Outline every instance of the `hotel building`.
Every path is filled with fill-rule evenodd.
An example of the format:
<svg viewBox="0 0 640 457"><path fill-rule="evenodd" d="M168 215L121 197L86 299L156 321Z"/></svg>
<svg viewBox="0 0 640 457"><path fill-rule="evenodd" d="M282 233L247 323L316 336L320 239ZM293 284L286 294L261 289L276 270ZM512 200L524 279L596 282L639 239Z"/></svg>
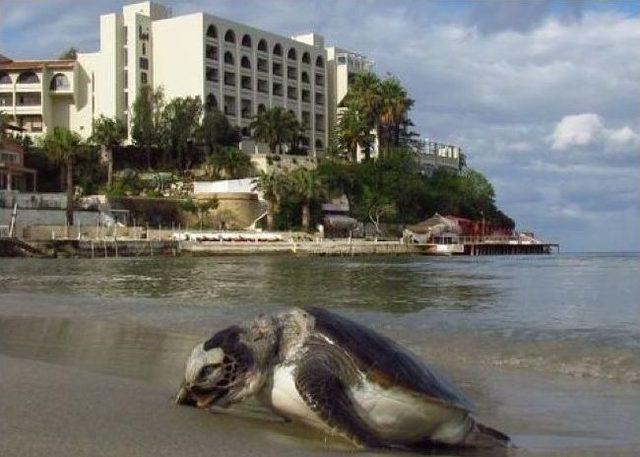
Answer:
<svg viewBox="0 0 640 457"><path fill-rule="evenodd" d="M217 107L227 115L231 123L241 128L243 137L250 138L248 126L252 116L264 109L281 106L293 112L306 128L307 135L304 144L311 156L321 155L328 144L330 130L336 122L339 104L356 72L373 70L373 62L360 55L334 47L325 47L324 38L314 33L288 38L204 13L196 13L173 17L169 8L151 2L144 2L123 6L122 12L100 16L100 51L93 53L79 53L76 61L0 61L0 110L13 116L15 123L31 135L38 135L56 126L66 127L86 137L91 135L93 120L102 115L122 118L129 125L133 102L141 86L162 87L167 100L177 97L199 96L205 104Z"/></svg>

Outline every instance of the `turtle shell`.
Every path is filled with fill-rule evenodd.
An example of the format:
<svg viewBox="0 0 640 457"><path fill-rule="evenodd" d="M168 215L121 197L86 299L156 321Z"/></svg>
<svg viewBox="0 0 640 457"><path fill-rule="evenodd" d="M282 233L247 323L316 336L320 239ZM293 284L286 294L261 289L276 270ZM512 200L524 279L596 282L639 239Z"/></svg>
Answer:
<svg viewBox="0 0 640 457"><path fill-rule="evenodd" d="M409 351L391 340L364 326L324 309L313 307L305 310L315 318L315 331L325 336L348 354L370 381L378 384L385 388L400 387L424 396L433 401L468 411L473 409L472 403L459 389L436 370Z"/></svg>

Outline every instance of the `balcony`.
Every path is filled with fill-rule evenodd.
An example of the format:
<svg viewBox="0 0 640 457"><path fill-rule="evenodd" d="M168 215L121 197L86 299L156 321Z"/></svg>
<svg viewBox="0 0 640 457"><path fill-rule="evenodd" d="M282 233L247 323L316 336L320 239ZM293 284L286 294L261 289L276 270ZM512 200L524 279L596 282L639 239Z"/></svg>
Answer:
<svg viewBox="0 0 640 457"><path fill-rule="evenodd" d="M41 94L38 92L31 93L16 93L16 106L21 107L35 107L41 105Z"/></svg>

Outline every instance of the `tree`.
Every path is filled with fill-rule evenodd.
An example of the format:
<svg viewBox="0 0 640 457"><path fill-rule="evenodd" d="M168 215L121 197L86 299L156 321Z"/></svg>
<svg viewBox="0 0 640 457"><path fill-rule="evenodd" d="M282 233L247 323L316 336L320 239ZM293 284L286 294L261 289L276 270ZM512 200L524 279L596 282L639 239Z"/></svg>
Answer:
<svg viewBox="0 0 640 457"><path fill-rule="evenodd" d="M163 135L161 122L164 103L164 95L161 88L154 90L149 86L145 85L140 88L132 107L131 135L134 145L145 152L147 164L147 168L151 170L151 153L153 148L162 144Z"/></svg>
<svg viewBox="0 0 640 457"><path fill-rule="evenodd" d="M321 176L317 170L310 170L303 168L298 168L290 173L291 187L293 192L300 200L302 211L302 226L305 231L309 231L311 217L310 210L312 202L321 198L326 194L326 188L322 181Z"/></svg>
<svg viewBox="0 0 640 457"><path fill-rule="evenodd" d="M0 111L0 141L4 140L7 136L7 132L6 132L10 124L11 116L7 113Z"/></svg>
<svg viewBox="0 0 640 457"><path fill-rule="evenodd" d="M264 142L268 145L270 153L281 153L282 145L294 141L300 130L300 125L294 114L281 107L275 107L258 113L253 119L249 127L254 133L256 140Z"/></svg>
<svg viewBox="0 0 640 457"><path fill-rule="evenodd" d="M58 59L63 60L77 60L77 57L78 49L74 47L71 47L59 55Z"/></svg>
<svg viewBox="0 0 640 457"><path fill-rule="evenodd" d="M375 227L376 234L381 234L379 225L381 217L392 217L396 215L396 208L390 197L382 194L369 187L365 187L363 197L363 204L366 209L366 214Z"/></svg>
<svg viewBox="0 0 640 457"><path fill-rule="evenodd" d="M73 165L78 155L82 153L81 144L81 139L78 134L62 127L56 127L52 130L49 130L42 141L42 145L49 159L60 166L64 166L66 170L66 190L67 202L66 213L67 225L73 226L73 208L74 196L73 173Z"/></svg>
<svg viewBox="0 0 640 457"><path fill-rule="evenodd" d="M374 140L374 138L369 127L363 120L359 112L354 109L348 109L341 112L338 119L336 134L339 147L347 152L352 161L357 161L357 151L359 146L368 151L370 146Z"/></svg>
<svg viewBox="0 0 640 457"><path fill-rule="evenodd" d="M228 146L237 145L240 140L240 133L238 128L231 125L227 117L219 110L210 108L206 108L202 121L200 132L200 140L208 150L210 155L218 151L224 146Z"/></svg>
<svg viewBox="0 0 640 457"><path fill-rule="evenodd" d="M161 115L161 121L163 137L163 143L165 150L174 153L172 159L180 170L184 170L189 168L193 160L192 154L193 146L199 135L199 131L200 127L199 122L203 108L201 100L199 96L193 97L180 97L172 99L164 108Z"/></svg>
<svg viewBox="0 0 640 457"><path fill-rule="evenodd" d="M236 147L230 146L225 146L220 151L215 153L209 157L208 162L212 167L216 174L224 173L228 179L239 179L255 175L255 169L251 161L251 157Z"/></svg>
<svg viewBox="0 0 640 457"><path fill-rule="evenodd" d="M103 157L106 156L107 162L107 186L111 187L113 183L113 149L121 145L127 139L127 127L123 120L117 117L109 118L101 114L100 117L94 121L93 128L93 132L90 141L100 147L102 151Z"/></svg>
<svg viewBox="0 0 640 457"><path fill-rule="evenodd" d="M275 216L279 199L279 193L281 189L281 179L280 175L273 171L269 172L261 171L255 182L255 189L263 193L263 197L267 203L267 227L270 231L275 229Z"/></svg>
<svg viewBox="0 0 640 457"><path fill-rule="evenodd" d="M408 112L414 102L408 95L406 91L402 86L397 78L393 77L386 77L380 84L380 103L379 120L381 137L379 142L388 150L391 146L400 147L401 130L403 125L407 119Z"/></svg>

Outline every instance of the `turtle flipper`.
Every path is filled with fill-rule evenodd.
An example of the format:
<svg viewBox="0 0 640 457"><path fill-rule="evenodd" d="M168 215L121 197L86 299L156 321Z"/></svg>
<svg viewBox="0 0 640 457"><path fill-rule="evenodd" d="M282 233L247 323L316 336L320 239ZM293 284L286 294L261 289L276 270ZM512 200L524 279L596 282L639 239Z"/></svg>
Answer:
<svg viewBox="0 0 640 457"><path fill-rule="evenodd" d="M341 372L340 361L328 352L321 352L308 355L295 370L295 385L300 395L308 406L313 410L328 427L335 430L340 434L348 438L358 445L369 448L378 448L385 447L383 442L371 431L367 425L357 413L345 382L339 375Z"/></svg>

